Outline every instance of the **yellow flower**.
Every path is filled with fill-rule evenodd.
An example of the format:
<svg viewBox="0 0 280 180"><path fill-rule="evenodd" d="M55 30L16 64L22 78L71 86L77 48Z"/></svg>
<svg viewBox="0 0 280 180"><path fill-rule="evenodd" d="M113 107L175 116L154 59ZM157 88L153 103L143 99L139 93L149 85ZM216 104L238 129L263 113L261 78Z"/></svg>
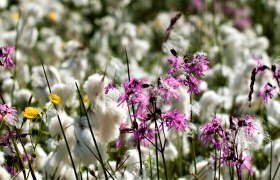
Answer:
<svg viewBox="0 0 280 180"><path fill-rule="evenodd" d="M50 11L47 15L47 17L50 21L55 22L58 20L58 16L56 12L54 11Z"/></svg>
<svg viewBox="0 0 280 180"><path fill-rule="evenodd" d="M53 104L58 105L60 102L60 97L56 94L52 93L49 95L49 99Z"/></svg>
<svg viewBox="0 0 280 180"><path fill-rule="evenodd" d="M84 95L82 99L83 99L83 103L86 104L90 103L89 102L89 98L88 95Z"/></svg>
<svg viewBox="0 0 280 180"><path fill-rule="evenodd" d="M26 107L24 111L22 113L23 116L28 119L34 119L38 117L39 115L39 110L36 108L30 107Z"/></svg>

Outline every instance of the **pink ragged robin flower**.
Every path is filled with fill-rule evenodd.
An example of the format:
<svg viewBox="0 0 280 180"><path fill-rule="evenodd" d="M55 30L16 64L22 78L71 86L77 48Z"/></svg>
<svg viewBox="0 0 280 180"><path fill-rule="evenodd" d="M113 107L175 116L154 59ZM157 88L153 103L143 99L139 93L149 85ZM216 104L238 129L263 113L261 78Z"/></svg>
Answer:
<svg viewBox="0 0 280 180"><path fill-rule="evenodd" d="M184 68L186 72L204 76L204 71L208 70L209 68L208 63L209 65L209 60L208 62L206 53L202 52L198 52L194 54L191 62L188 62L186 63Z"/></svg>
<svg viewBox="0 0 280 180"><path fill-rule="evenodd" d="M105 88L105 94L108 94L109 91L116 88L116 85L112 83L109 83Z"/></svg>
<svg viewBox="0 0 280 180"><path fill-rule="evenodd" d="M268 100L268 98L272 99L273 97L272 91L276 89L276 87L271 85L272 84L268 83L264 86L264 90L259 92L258 92L257 96L259 97L262 96L264 100L264 103L267 104Z"/></svg>
<svg viewBox="0 0 280 180"><path fill-rule="evenodd" d="M136 142L137 144L138 140L144 144L144 146L148 146L149 142L149 141L153 141L154 137L153 139L153 134L157 133L156 132L156 130L152 128L149 127L147 122L146 121L142 121L138 126L138 127L133 128L132 131L133 135L132 140L135 144Z"/></svg>
<svg viewBox="0 0 280 180"><path fill-rule="evenodd" d="M202 140L203 144L207 144L209 142L215 146L219 149L221 148L220 145L222 144L219 142L223 141L224 135L225 135L225 131L221 125L220 121L222 120L218 119L220 118L214 117L212 121L201 126L202 132L201 136L200 134L200 139Z"/></svg>
<svg viewBox="0 0 280 180"><path fill-rule="evenodd" d="M257 74L264 74L266 69L267 69L269 68L265 65L264 65L261 63L262 57L256 57L255 59L257 64L256 73Z"/></svg>
<svg viewBox="0 0 280 180"><path fill-rule="evenodd" d="M184 62L182 58L178 56L176 51L173 48L171 51L172 55L168 60L168 61L171 65L171 67L168 72L168 74L172 75L173 74L178 71L184 66Z"/></svg>
<svg viewBox="0 0 280 180"><path fill-rule="evenodd" d="M8 46L2 47L0 49L0 55L2 59L1 61L0 59L0 66L6 67L7 68L14 67L15 65L11 57L11 55L13 52L15 48L14 44L13 46L9 47Z"/></svg>
<svg viewBox="0 0 280 180"><path fill-rule="evenodd" d="M178 93L178 89L180 85L180 82L178 78L175 78L169 75L168 76L162 77L160 80L160 85L157 91L157 93L163 97L165 103L169 103L171 106L171 98L179 99L180 97Z"/></svg>
<svg viewBox="0 0 280 180"><path fill-rule="evenodd" d="M189 120L186 116L186 115L181 113L177 110L173 110L175 111L165 112L163 112L161 116L161 117L163 124L167 126L168 130L172 128L175 129L176 129L177 132L184 132L188 126L188 122Z"/></svg>
<svg viewBox="0 0 280 180"><path fill-rule="evenodd" d="M18 174L17 169L13 166L8 166L7 169L8 173L13 177L14 177Z"/></svg>
<svg viewBox="0 0 280 180"><path fill-rule="evenodd" d="M186 79L182 79L180 80L182 85L185 86L187 86L189 88L188 91L189 94L195 93L196 94L200 93L199 86L201 82L202 81L198 79L194 76L190 75L186 75Z"/></svg>
<svg viewBox="0 0 280 180"><path fill-rule="evenodd" d="M16 119L16 117L12 114L18 111L13 107L10 107L6 104L0 104L0 121L4 121L8 123L9 124L13 124Z"/></svg>
<svg viewBox="0 0 280 180"><path fill-rule="evenodd" d="M239 158L235 160L232 165L237 167L237 172L239 177L241 177L241 175L243 167L246 169L247 169L251 176L253 175L253 172L250 165L252 160L251 156L244 156L242 151L241 151L238 157Z"/></svg>

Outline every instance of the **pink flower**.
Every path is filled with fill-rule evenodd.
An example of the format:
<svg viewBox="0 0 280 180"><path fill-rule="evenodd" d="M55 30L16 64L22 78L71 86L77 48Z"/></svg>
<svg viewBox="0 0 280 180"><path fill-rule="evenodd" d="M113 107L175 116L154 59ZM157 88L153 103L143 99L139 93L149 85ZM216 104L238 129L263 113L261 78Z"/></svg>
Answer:
<svg viewBox="0 0 280 180"><path fill-rule="evenodd" d="M151 128L150 129L146 121L142 121L138 126L139 127L137 127L132 130L133 134L132 140L135 144L136 142L137 144L138 140L144 144L144 146L148 146L149 141L153 141L154 137L153 139L153 134L157 133L156 132L155 129Z"/></svg>
<svg viewBox="0 0 280 180"><path fill-rule="evenodd" d="M10 107L6 104L0 104L0 121L4 121L10 124L14 124L13 123L16 119L16 118L13 114L14 112L18 112L17 111L14 107Z"/></svg>
<svg viewBox="0 0 280 180"><path fill-rule="evenodd" d="M171 57L171 58L168 59L168 61L171 65L171 67L168 72L168 74L172 74L171 75L175 73L175 72L180 70L184 65L184 61L179 56L175 56L174 53ZM171 50L175 51L174 49Z"/></svg>
<svg viewBox="0 0 280 180"><path fill-rule="evenodd" d="M244 167L247 169L251 176L253 175L253 172L250 166L252 158L250 157L252 156L243 156L243 152L241 152L238 157L238 159L236 159L233 163L233 165L237 167L238 176L241 176L243 166Z"/></svg>
<svg viewBox="0 0 280 180"><path fill-rule="evenodd" d="M165 103L168 102L171 106L171 97L176 98L174 99L179 99L180 97L177 91L178 91L179 85L180 87L180 82L178 78L175 78L171 76L166 76L162 78L161 77L160 86L157 91L159 95L162 95Z"/></svg>
<svg viewBox="0 0 280 180"><path fill-rule="evenodd" d="M200 93L199 86L201 82L201 81L196 78L196 77L191 75L187 75L186 78L187 79L182 80L182 79L180 80L182 85L187 86L189 88L188 91L189 94L192 94L193 92L197 94Z"/></svg>
<svg viewBox="0 0 280 180"><path fill-rule="evenodd" d="M187 118L185 114L181 114L178 110L173 110L175 111L167 112L163 112L161 117L163 121L163 125L164 123L168 128L168 130L172 128L175 129L176 129L177 132L180 131L182 132L185 131L186 127L188 127L188 123L189 119Z"/></svg>
<svg viewBox="0 0 280 180"><path fill-rule="evenodd" d="M258 74L264 74L265 73L265 69L267 69L269 68L261 63L262 57L257 57L255 58L257 63L256 74L260 73Z"/></svg>
<svg viewBox="0 0 280 180"><path fill-rule="evenodd" d="M204 76L203 72L209 69L209 65L208 67L209 61L208 62L207 57L206 53L202 52L198 52L194 54L191 62L190 63L186 63L184 68L186 72L195 74Z"/></svg>
<svg viewBox="0 0 280 180"><path fill-rule="evenodd" d="M225 134L225 130L222 127L220 121L222 120L218 119L220 118L214 117L212 121L212 122L204 124L201 126L202 132L201 136L200 134L200 139L202 140L203 144L207 144L209 142L217 147L217 149L220 149L222 144L223 139Z"/></svg>
<svg viewBox="0 0 280 180"><path fill-rule="evenodd" d="M135 78L132 78L130 81L128 80L123 83L124 91L124 92L118 99L118 101L119 105L124 104L125 101L127 104L128 105L134 105L137 107L136 111L141 111L147 107L149 103L149 92L145 89L150 86L149 85L144 83L147 81L143 80L139 80Z"/></svg>
<svg viewBox="0 0 280 180"><path fill-rule="evenodd" d="M276 89L276 87L271 85L269 82L268 84L264 86L264 90L257 93L258 98L259 97L262 96L264 100L264 103L267 104L268 100L268 98L272 99L273 97L272 91L275 89Z"/></svg>
<svg viewBox="0 0 280 180"><path fill-rule="evenodd" d="M11 57L11 55L13 52L15 48L14 44L13 46L9 47L8 46L2 47L0 49L0 55L3 60L4 61L0 61L0 66L7 67L7 68L14 67L15 65Z"/></svg>
<svg viewBox="0 0 280 180"><path fill-rule="evenodd" d="M116 85L112 83L109 83L105 88L105 94L108 94L109 91L116 88Z"/></svg>
<svg viewBox="0 0 280 180"><path fill-rule="evenodd" d="M17 175L18 173L16 168L12 166L8 166L7 169L8 173L13 177Z"/></svg>

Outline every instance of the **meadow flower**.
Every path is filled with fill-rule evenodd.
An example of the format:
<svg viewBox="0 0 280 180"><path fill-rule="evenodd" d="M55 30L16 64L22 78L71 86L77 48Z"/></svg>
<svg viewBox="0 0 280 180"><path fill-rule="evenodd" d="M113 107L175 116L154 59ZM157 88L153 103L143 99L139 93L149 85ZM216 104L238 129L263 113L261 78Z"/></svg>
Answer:
<svg viewBox="0 0 280 180"><path fill-rule="evenodd" d="M12 166L8 166L7 169L7 170L12 177L16 176L17 174L18 173L16 168Z"/></svg>
<svg viewBox="0 0 280 180"><path fill-rule="evenodd" d="M181 113L177 110L173 110L175 111L165 112L163 112L161 117L163 122L168 128L168 130L172 128L175 129L176 129L177 133L179 131L184 132L188 126L188 123L186 123L190 120L186 117L186 115Z"/></svg>
<svg viewBox="0 0 280 180"><path fill-rule="evenodd" d="M225 131L221 125L220 121L222 120L218 119L220 118L214 117L210 123L203 124L201 127L202 131L202 133L200 136L200 138L204 144L208 144L206 143L210 142L214 145L219 149L221 148L220 146L225 134Z"/></svg>
<svg viewBox="0 0 280 180"><path fill-rule="evenodd" d="M0 66L7 67L7 68L14 67L15 65L11 57L11 55L13 52L15 48L14 44L13 46L9 47L8 46L2 47L0 49L0 55L3 60L4 61L0 61Z"/></svg>
<svg viewBox="0 0 280 180"><path fill-rule="evenodd" d="M184 67L185 71L191 73L204 76L204 71L209 69L209 65L208 67L209 61L207 59L207 54L203 52L198 52L194 54L191 62L187 62Z"/></svg>
<svg viewBox="0 0 280 180"><path fill-rule="evenodd" d="M119 105L124 104L125 102L129 105L137 105L137 109L140 110L146 107L149 103L149 96L145 90L145 86L147 85L145 80L139 80L135 78L132 78L130 81L128 80L123 83L124 91L125 92L121 95L120 96L118 100Z"/></svg>
<svg viewBox="0 0 280 180"><path fill-rule="evenodd" d="M12 142L10 138L10 132L9 131L5 131L7 132L1 136L0 141L0 145L7 146L8 145L9 147L12 143ZM15 138L17 137L17 133L13 131L11 131L11 135Z"/></svg>
<svg viewBox="0 0 280 180"><path fill-rule="evenodd" d="M168 60L168 61L171 65L171 67L168 72L168 74L172 74L171 75L175 73L175 72L180 70L184 65L184 62L182 58L178 56L177 57L177 53L173 48L171 51L172 55L173 54Z"/></svg>
<svg viewBox="0 0 280 180"><path fill-rule="evenodd" d="M109 91L116 88L116 85L112 83L109 83L105 88L105 94L108 94Z"/></svg>
<svg viewBox="0 0 280 180"><path fill-rule="evenodd" d="M39 117L39 110L37 108L31 107L26 107L24 111L22 111L22 114L25 118L30 119L34 119L38 117Z"/></svg>
<svg viewBox="0 0 280 180"><path fill-rule="evenodd" d="M255 58L257 63L256 74L264 74L265 73L265 69L269 69L268 68L267 66L262 64L261 62L262 58L261 57L257 57Z"/></svg>
<svg viewBox="0 0 280 180"><path fill-rule="evenodd" d="M133 128L132 131L133 135L132 140L134 143L138 143L138 140L144 144L144 146L148 146L149 141L153 141L154 137L153 139L153 134L157 133L156 132L155 129L149 127L147 122L146 121L142 121L139 125L136 126L138 127Z"/></svg>
<svg viewBox="0 0 280 180"><path fill-rule="evenodd" d="M0 121L4 121L10 124L12 124L16 119L16 117L12 114L18 111L13 107L10 107L6 104L0 104Z"/></svg>
<svg viewBox="0 0 280 180"><path fill-rule="evenodd" d="M188 88L188 93L190 94L194 93L196 94L200 93L199 86L201 84L201 80L197 79L196 77L191 75L187 75L186 78L187 79L181 79L180 81L183 86L187 86Z"/></svg>
<svg viewBox="0 0 280 180"><path fill-rule="evenodd" d="M262 96L265 104L267 104L268 100L268 98L272 99L273 97L272 91L276 89L276 87L271 85L272 84L268 83L264 86L264 90L257 93L258 98L259 97Z"/></svg>
<svg viewBox="0 0 280 180"><path fill-rule="evenodd" d="M60 96L56 95L58 94L52 93L50 94L49 95L49 99L54 105L58 105L59 104L61 99L60 100Z"/></svg>
<svg viewBox="0 0 280 180"><path fill-rule="evenodd" d="M165 76L160 79L160 83L159 87L157 91L158 94L163 96L165 104L167 101L171 106L171 98L179 99L180 97L177 91L180 85L180 83L178 79L171 76Z"/></svg>
<svg viewBox="0 0 280 180"><path fill-rule="evenodd" d="M251 156L246 156L242 155L245 154L241 151L238 157L239 158L235 160L232 165L236 166L237 168L238 176L241 176L241 174L243 167L247 169L251 176L253 175L253 172L250 166L252 160Z"/></svg>

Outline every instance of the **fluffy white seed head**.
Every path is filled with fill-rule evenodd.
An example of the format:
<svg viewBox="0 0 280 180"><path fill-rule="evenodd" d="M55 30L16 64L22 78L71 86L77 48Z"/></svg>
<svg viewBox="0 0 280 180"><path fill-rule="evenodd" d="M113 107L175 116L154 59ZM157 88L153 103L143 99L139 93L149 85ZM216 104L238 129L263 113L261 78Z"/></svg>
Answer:
<svg viewBox="0 0 280 180"><path fill-rule="evenodd" d="M96 74L92 74L94 75L89 76L87 80L84 85L84 89L90 99L90 102L93 103L94 103L95 98L100 94L104 94L104 89L106 84L109 84L106 82L108 82L107 78L102 75Z"/></svg>
<svg viewBox="0 0 280 180"><path fill-rule="evenodd" d="M77 140L75 145L73 151L79 162L83 163L85 165L95 164L97 163L97 159L95 158L95 154L98 158L98 153L89 129L88 128L84 128L78 127L76 125L75 132L75 136L77 136ZM95 134L95 138L98 146L98 148L104 161L107 158L105 152L106 154L106 150L104 144L101 143L98 137L99 136ZM94 156L93 154L94 152Z"/></svg>

